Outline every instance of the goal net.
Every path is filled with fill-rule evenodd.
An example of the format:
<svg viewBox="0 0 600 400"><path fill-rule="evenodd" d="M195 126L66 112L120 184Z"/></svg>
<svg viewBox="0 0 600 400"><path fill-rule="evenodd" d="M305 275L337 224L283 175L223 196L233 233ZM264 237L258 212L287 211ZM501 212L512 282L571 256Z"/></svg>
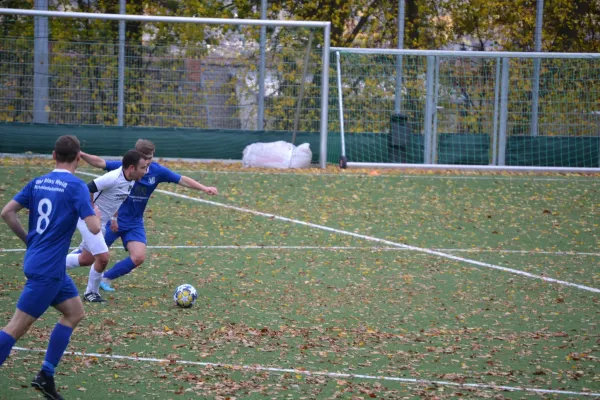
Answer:
<svg viewBox="0 0 600 400"><path fill-rule="evenodd" d="M331 109L330 124L338 126L343 135L344 148L340 150L346 157L350 166L370 165L391 166L404 164L464 168L485 167L594 168L600 167L600 56L596 54L556 54L538 59L525 53L426 51L332 48L337 65L335 71L337 82L333 91L338 100ZM539 60L539 85L535 88L535 59Z"/></svg>

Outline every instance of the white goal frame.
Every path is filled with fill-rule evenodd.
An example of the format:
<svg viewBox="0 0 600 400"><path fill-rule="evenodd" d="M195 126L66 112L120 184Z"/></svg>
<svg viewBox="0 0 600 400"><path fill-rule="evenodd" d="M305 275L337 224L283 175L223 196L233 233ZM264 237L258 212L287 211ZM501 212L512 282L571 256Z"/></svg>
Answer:
<svg viewBox="0 0 600 400"><path fill-rule="evenodd" d="M267 26L273 27L277 26L303 28L312 28L323 29L324 35L324 43L321 58L322 65L321 76L321 87L320 140L320 153L319 164L321 168L325 168L327 160L327 145L329 78L329 67L331 23L320 21L295 21L273 20L212 18L132 15L122 14L89 13L75 12L35 10L0 8L0 15L19 15L35 17L71 18L80 19L93 19L119 21L130 21L176 23L190 23L199 24L222 25Z"/></svg>
<svg viewBox="0 0 600 400"><path fill-rule="evenodd" d="M563 167L541 166L505 166L505 154L507 138L507 126L509 79L509 59L530 59L534 60L549 59L589 59L600 62L600 53L566 53L475 51L425 50L331 47L331 52L336 55L336 71L341 141L341 148L340 167L345 168L393 168L408 169L441 170L483 171L496 172L504 171L513 172L553 172L563 173L567 172L600 174L600 167ZM397 57L401 66L403 56L419 56L425 58L427 67L426 82L427 91L424 114L425 160L424 164L383 162L358 162L346 159L346 147L342 90L342 81L343 73L340 62L342 54L392 55ZM435 164L435 147L438 74L437 69L439 57L466 58L487 58L496 59L496 81L495 90L496 100L494 105L493 154L491 165ZM402 82L401 74L395 78L400 81L397 86ZM598 127L598 136L600 136L600 127Z"/></svg>

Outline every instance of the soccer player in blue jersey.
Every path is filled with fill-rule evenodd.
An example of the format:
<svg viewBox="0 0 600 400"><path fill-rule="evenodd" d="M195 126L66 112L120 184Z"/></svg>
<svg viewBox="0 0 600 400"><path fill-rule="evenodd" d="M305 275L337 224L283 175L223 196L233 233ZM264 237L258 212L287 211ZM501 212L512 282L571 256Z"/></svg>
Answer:
<svg viewBox="0 0 600 400"><path fill-rule="evenodd" d="M103 272L108 264L109 257L108 248L104 240L105 228L129 194L135 182L141 179L147 171L150 160L137 150L129 150L122 159L122 166L103 175L87 183L92 197L93 204L99 208L101 221L101 233L93 235L88 231L83 221L79 220L77 227L81 234L83 240L79 248L67 256L66 261L67 269L95 264L90 270L87 287L83 297L83 301L99 303L107 302L98 294ZM93 247L94 242L99 247ZM99 236L94 239L90 236Z"/></svg>
<svg viewBox="0 0 600 400"><path fill-rule="evenodd" d="M32 386L42 391L46 399L64 399L56 390L54 380L54 372L69 342L74 329L85 315L83 305L74 282L66 273L66 264L65 259L79 217L84 220L88 229L93 233L100 232L100 220L92 207L88 189L85 182L73 175L80 159L80 144L75 136L61 136L55 143L53 158L56 162L56 168L50 173L31 180L2 210L1 215L9 227L27 246L24 258L24 273L27 279L22 293L17 303L16 310L8 324L0 332L0 366L4 363L14 345L29 329L34 322L51 306L63 314L51 333L47 350L41 370L32 382ZM17 214L23 208L30 209L28 234L21 224Z"/></svg>
<svg viewBox="0 0 600 400"><path fill-rule="evenodd" d="M202 191L210 195L218 195L216 187L206 187L193 179L176 173L156 162L151 162L148 171L140 181L136 181L128 197L118 210L118 217L113 219L107 227L105 238L107 246L110 247L115 240L120 237L125 247L129 251L129 256L115 264L112 268L104 273L100 288L106 291L113 291L110 281L126 275L145 261L147 243L143 217L145 208L152 193L160 183L175 183L190 188ZM82 152L81 157L92 166L110 171L121 167L121 161L106 161L99 157ZM139 139L134 148L151 159L154 155L155 147L151 141Z"/></svg>

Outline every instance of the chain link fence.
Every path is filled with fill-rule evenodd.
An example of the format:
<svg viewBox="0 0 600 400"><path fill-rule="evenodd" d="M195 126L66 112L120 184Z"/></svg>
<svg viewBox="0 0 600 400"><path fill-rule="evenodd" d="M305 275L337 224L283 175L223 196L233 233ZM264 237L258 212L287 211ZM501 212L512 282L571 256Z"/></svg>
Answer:
<svg viewBox="0 0 600 400"><path fill-rule="evenodd" d="M255 40L248 38L258 37L258 27L245 27L243 32L225 37L216 45L191 46L173 45L125 45L124 89L124 125L130 126L252 130L257 128L259 46ZM119 44L113 41L104 43L49 40L48 45L48 63L47 74L48 96L46 108L49 123L58 124L117 125L119 68L118 63ZM319 132L321 49L316 39L308 49L310 29L293 29L294 43L282 43L281 36L290 33L283 28L273 34L266 46L265 100L264 121L265 130L291 130L297 119L297 130ZM0 37L0 122L34 123L34 39L30 37ZM304 86L302 99L300 95L300 87Z"/></svg>

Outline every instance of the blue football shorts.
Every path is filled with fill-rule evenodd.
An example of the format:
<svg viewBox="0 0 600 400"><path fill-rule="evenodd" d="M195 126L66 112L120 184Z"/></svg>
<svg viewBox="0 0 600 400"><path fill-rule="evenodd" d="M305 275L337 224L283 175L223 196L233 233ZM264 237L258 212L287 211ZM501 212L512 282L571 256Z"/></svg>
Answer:
<svg viewBox="0 0 600 400"><path fill-rule="evenodd" d="M145 229L143 225L133 227L129 229L123 230L119 229L119 231L115 233L110 228L110 220L106 227L105 240L108 247L109 247L120 237L123 243L123 247L127 250L127 243L131 241L135 241L147 244Z"/></svg>
<svg viewBox="0 0 600 400"><path fill-rule="evenodd" d="M62 280L41 275L30 274L27 278L24 288L17 303L17 308L22 311L37 319L51 306L54 306L79 295L78 291L73 281L70 276L66 274Z"/></svg>

